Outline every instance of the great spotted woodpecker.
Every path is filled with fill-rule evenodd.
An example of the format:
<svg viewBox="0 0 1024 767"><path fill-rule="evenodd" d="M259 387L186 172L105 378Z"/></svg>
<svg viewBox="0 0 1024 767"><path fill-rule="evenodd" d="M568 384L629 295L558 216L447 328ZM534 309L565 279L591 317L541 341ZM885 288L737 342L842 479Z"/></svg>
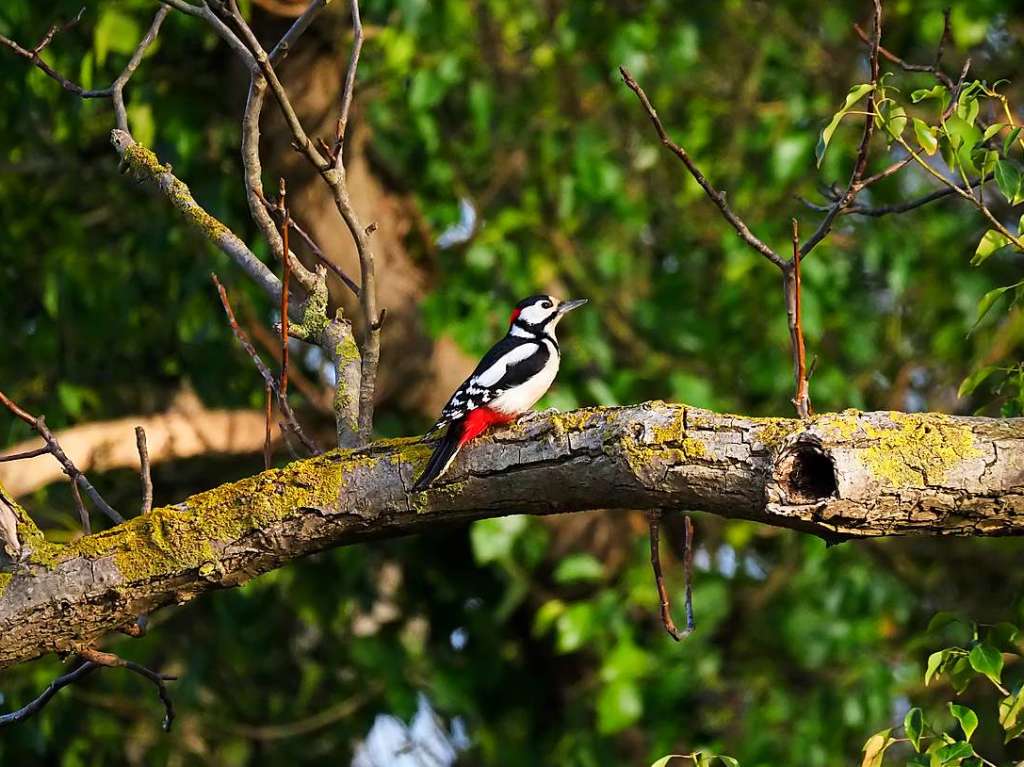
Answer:
<svg viewBox="0 0 1024 767"><path fill-rule="evenodd" d="M440 417L427 435L447 426L445 436L439 440L424 471L411 489L417 493L445 473L462 446L492 425L508 423L529 410L549 388L559 368L560 350L555 334L556 325L566 313L586 303L586 299L562 302L549 295L535 295L520 301L512 312L507 333L482 359L468 379L457 389L443 409Z"/></svg>

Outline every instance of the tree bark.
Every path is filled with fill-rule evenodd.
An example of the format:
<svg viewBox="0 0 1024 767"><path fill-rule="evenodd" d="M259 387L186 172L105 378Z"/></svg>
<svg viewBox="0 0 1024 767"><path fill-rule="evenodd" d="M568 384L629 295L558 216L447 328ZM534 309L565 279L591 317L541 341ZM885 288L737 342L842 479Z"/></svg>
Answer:
<svg viewBox="0 0 1024 767"><path fill-rule="evenodd" d="M70 652L162 605L187 602L205 591L236 586L301 556L335 546L414 533L441 525L511 514L545 514L611 508L699 510L818 534L829 540L899 534L1024 535L1024 419L1001 420L921 414L843 412L804 420L746 418L657 401L635 406L543 414L478 440L464 451L442 482L422 495L407 492L430 453L430 446L410 439L380 441L360 450L336 451L220 487L64 546L47 542L22 509L6 498L17 517L19 558L0 577L0 669L51 652Z"/></svg>

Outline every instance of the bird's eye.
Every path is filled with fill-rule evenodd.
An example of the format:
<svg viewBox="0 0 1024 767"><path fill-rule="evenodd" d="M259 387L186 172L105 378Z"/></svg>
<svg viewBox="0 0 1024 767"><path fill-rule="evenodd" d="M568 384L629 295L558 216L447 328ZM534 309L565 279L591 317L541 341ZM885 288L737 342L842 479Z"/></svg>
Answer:
<svg viewBox="0 0 1024 767"><path fill-rule="evenodd" d="M552 308L552 303L549 301L543 301L541 305L543 309L548 309Z"/></svg>

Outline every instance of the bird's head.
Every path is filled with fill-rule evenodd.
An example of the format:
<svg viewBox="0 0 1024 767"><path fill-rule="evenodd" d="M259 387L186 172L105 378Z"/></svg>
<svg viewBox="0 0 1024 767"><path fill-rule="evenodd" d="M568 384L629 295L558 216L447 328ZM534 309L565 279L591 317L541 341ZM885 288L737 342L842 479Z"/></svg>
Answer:
<svg viewBox="0 0 1024 767"><path fill-rule="evenodd" d="M535 295L520 301L513 310L510 319L510 332L532 335L553 334L556 325L566 313L587 303L587 299L563 301L549 295Z"/></svg>

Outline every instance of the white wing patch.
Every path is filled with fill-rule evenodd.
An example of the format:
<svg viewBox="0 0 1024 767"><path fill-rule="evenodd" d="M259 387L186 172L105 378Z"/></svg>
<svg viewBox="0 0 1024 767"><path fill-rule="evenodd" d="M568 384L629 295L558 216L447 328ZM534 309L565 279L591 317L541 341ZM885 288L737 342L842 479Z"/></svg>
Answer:
<svg viewBox="0 0 1024 767"><path fill-rule="evenodd" d="M503 378L509 367L537 352L539 347L537 343L525 343L516 347L501 357L490 367L485 370L479 375L470 380L469 385L470 390L477 387L491 387Z"/></svg>

